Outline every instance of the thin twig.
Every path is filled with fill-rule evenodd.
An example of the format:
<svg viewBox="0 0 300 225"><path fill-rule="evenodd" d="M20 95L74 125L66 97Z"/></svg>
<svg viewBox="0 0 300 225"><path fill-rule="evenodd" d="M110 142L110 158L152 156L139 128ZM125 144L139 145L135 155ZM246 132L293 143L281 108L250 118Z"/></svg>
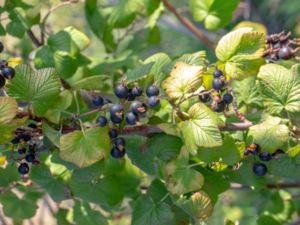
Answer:
<svg viewBox="0 0 300 225"><path fill-rule="evenodd" d="M166 8L174 14L182 24L188 28L193 34L209 48L213 50L214 50L214 43L200 30L187 18L180 14L174 6L167 0L163 0L163 2Z"/></svg>
<svg viewBox="0 0 300 225"><path fill-rule="evenodd" d="M37 38L34 34L30 28L28 31L27 29L27 34L32 41L36 47L38 47L42 46L42 44Z"/></svg>

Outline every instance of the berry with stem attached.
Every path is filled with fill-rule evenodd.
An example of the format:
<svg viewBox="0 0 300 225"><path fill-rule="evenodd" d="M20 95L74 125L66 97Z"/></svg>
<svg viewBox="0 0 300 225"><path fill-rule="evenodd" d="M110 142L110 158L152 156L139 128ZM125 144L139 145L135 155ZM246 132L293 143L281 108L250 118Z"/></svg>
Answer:
<svg viewBox="0 0 300 225"><path fill-rule="evenodd" d="M116 92L114 92L117 97L120 98L127 98L128 94L128 89L124 84L120 84L116 86L115 91Z"/></svg>
<svg viewBox="0 0 300 225"><path fill-rule="evenodd" d="M113 123L121 123L123 119L123 113L124 107L120 104L116 104L112 106L110 110L110 118Z"/></svg>
<svg viewBox="0 0 300 225"><path fill-rule="evenodd" d="M151 85L147 88L146 93L148 97L157 96L159 95L159 91L158 87L154 85Z"/></svg>
<svg viewBox="0 0 300 225"><path fill-rule="evenodd" d="M261 163L255 163L253 166L252 171L253 169L254 174L258 176L262 176L266 175L267 171L267 166L265 164Z"/></svg>
<svg viewBox="0 0 300 225"><path fill-rule="evenodd" d="M29 171L29 167L27 163L21 163L18 168L18 172L22 175L27 174Z"/></svg>
<svg viewBox="0 0 300 225"><path fill-rule="evenodd" d="M133 103L132 101L130 108L132 113L133 112L135 114L140 115L138 114L143 114L147 111L147 107L146 104L143 103L138 101L134 101Z"/></svg>
<svg viewBox="0 0 300 225"><path fill-rule="evenodd" d="M143 91L142 90L140 87L136 86L132 88L132 92L133 96L137 97L141 96Z"/></svg>

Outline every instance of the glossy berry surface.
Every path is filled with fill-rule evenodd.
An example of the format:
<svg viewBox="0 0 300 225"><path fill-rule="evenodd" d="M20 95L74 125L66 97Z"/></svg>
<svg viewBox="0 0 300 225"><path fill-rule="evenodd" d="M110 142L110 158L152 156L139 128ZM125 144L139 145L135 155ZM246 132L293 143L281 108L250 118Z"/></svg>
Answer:
<svg viewBox="0 0 300 225"><path fill-rule="evenodd" d="M260 152L262 153L258 153L260 154L258 155L261 161L270 161L272 158L271 154L267 152Z"/></svg>
<svg viewBox="0 0 300 225"><path fill-rule="evenodd" d="M222 90L224 86L224 82L220 79L218 78L214 78L212 84L213 89L218 90L216 91Z"/></svg>
<svg viewBox="0 0 300 225"><path fill-rule="evenodd" d="M5 78L0 74L0 88L4 87L6 82Z"/></svg>
<svg viewBox="0 0 300 225"><path fill-rule="evenodd" d="M113 142L116 147L120 149L124 148L125 144L125 142L124 138L118 137L115 139L114 138L114 142Z"/></svg>
<svg viewBox="0 0 300 225"><path fill-rule="evenodd" d="M286 46L281 48L280 49L278 53L278 57L281 59L287 60L292 58L294 55L293 56L293 51L291 47Z"/></svg>
<svg viewBox="0 0 300 225"><path fill-rule="evenodd" d="M124 108L123 106L119 104L116 104L112 106L110 110L110 118L113 123L121 123L123 119L123 112Z"/></svg>
<svg viewBox="0 0 300 225"><path fill-rule="evenodd" d="M131 112L135 113L136 114L141 114L145 113L147 109L146 110L146 105L143 103L138 101L134 101L134 103L133 101L130 107Z"/></svg>
<svg viewBox="0 0 300 225"><path fill-rule="evenodd" d="M135 125L137 123L138 119L137 115L132 112L130 112L126 114L126 120L127 124L131 125Z"/></svg>
<svg viewBox="0 0 300 225"><path fill-rule="evenodd" d="M28 162L32 163L35 159L35 155L33 154L29 154L25 156L25 160Z"/></svg>
<svg viewBox="0 0 300 225"><path fill-rule="evenodd" d="M104 103L104 99L100 96L95 96L95 97L92 101L93 105L97 106L98 107L103 105Z"/></svg>
<svg viewBox="0 0 300 225"><path fill-rule="evenodd" d="M208 102L211 98L209 93L202 94L207 91L204 90L199 93L202 95L199 95L199 100L204 103Z"/></svg>
<svg viewBox="0 0 300 225"><path fill-rule="evenodd" d="M224 101L220 101L222 102L217 103L214 108L214 111L217 112L223 112L225 110L226 106L225 102Z"/></svg>
<svg viewBox="0 0 300 225"><path fill-rule="evenodd" d="M134 88L133 86L132 92L133 96L137 97L141 96L143 92L141 88L136 86Z"/></svg>
<svg viewBox="0 0 300 225"><path fill-rule="evenodd" d="M125 154L125 149L121 150L119 148L115 147L114 146L111 150L111 156L118 159L118 158L122 158Z"/></svg>
<svg viewBox="0 0 300 225"><path fill-rule="evenodd" d="M15 75L15 70L11 67L4 67L1 71L2 75L7 79L12 79Z"/></svg>
<svg viewBox="0 0 300 225"><path fill-rule="evenodd" d="M135 97L132 92L132 89L129 89L128 92L126 99L129 101L134 101L135 99Z"/></svg>
<svg viewBox="0 0 300 225"><path fill-rule="evenodd" d="M117 137L118 135L118 131L116 129L112 128L111 130L110 128L109 135L111 139L113 139Z"/></svg>
<svg viewBox="0 0 300 225"><path fill-rule="evenodd" d="M31 140L31 136L27 134L23 134L19 135L19 140L26 142L30 141Z"/></svg>
<svg viewBox="0 0 300 225"><path fill-rule="evenodd" d="M28 173L29 171L29 167L27 163L21 163L18 168L18 172L23 175Z"/></svg>
<svg viewBox="0 0 300 225"><path fill-rule="evenodd" d="M101 116L100 115L97 119L97 123L99 123L100 127L102 127L106 126L107 122L108 122L106 118L107 117Z"/></svg>
<svg viewBox="0 0 300 225"><path fill-rule="evenodd" d="M225 93L223 96L223 101L227 104L228 104L232 103L233 99L233 96L229 93Z"/></svg>
<svg viewBox="0 0 300 225"><path fill-rule="evenodd" d="M148 103L150 107L154 107L159 105L160 104L160 100L159 97L155 96L152 96L148 99Z"/></svg>
<svg viewBox="0 0 300 225"><path fill-rule="evenodd" d="M111 121L116 124L120 124L123 120L123 116L119 116L111 115L110 118Z"/></svg>
<svg viewBox="0 0 300 225"><path fill-rule="evenodd" d="M116 86L115 91L116 92L114 92L117 97L120 98L127 98L128 94L128 89L125 85L121 84L120 84Z"/></svg>
<svg viewBox="0 0 300 225"><path fill-rule="evenodd" d="M213 74L214 78L218 78L222 76L223 76L223 72L221 70L217 69L216 69Z"/></svg>
<svg viewBox="0 0 300 225"><path fill-rule="evenodd" d="M261 163L258 163L254 164L252 169L253 169L254 174L258 176L262 176L266 175L267 171L267 166L265 164Z"/></svg>
<svg viewBox="0 0 300 225"><path fill-rule="evenodd" d="M157 96L159 95L159 91L158 87L154 85L151 85L147 88L146 93L146 94L148 97Z"/></svg>

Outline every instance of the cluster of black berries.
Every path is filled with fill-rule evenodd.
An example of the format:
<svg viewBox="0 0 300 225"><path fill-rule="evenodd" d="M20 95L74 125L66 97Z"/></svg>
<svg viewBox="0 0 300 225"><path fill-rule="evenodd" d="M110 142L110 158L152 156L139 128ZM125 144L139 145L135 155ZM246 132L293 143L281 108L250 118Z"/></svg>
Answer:
<svg viewBox="0 0 300 225"><path fill-rule="evenodd" d="M135 85L131 90L124 84L118 84L115 89L115 95L120 99L122 103L113 104L110 108L109 115L110 120L114 126L122 123L126 121L126 125L136 125L139 121L139 119L145 116L147 111L148 107L154 107L160 104L159 92L159 88L154 85L150 85L147 89L146 94L148 98L146 102L140 101L136 99L142 97L143 93L142 89ZM109 133L112 140L113 146L111 151L111 155L116 158L122 158L125 154L125 142L123 138L117 137L118 133L116 129L112 128ZM99 116L97 119L97 123L102 127L107 126L109 122L105 116ZM92 101L94 105L101 106L105 104L103 97L98 97ZM127 113L125 113L125 109L129 109ZM125 120L123 119L125 114Z"/></svg>
<svg viewBox="0 0 300 225"><path fill-rule="evenodd" d="M29 124L27 128L25 129L21 128L17 128L15 132L15 136L11 141L11 142L17 150L21 157L15 160L19 162L18 172L22 175L28 174L30 169L29 165L31 164L36 165L40 163L37 157L37 146L32 140L33 132L34 134L37 127L35 124Z"/></svg>
<svg viewBox="0 0 300 225"><path fill-rule="evenodd" d="M199 95L199 100L202 102L206 103L210 103L212 109L217 112L223 112L229 104L231 104L233 100L233 95L227 92L223 93L226 88L226 78L222 71L217 68L214 72L213 74L214 78L212 82L212 85L213 89L217 92L217 95L212 96L212 92L205 90L201 91Z"/></svg>
<svg viewBox="0 0 300 225"><path fill-rule="evenodd" d="M282 154L284 154L284 151L280 149L277 150L273 153L272 154L268 152L261 152L261 149L259 145L254 143L253 143L246 147L246 148L244 152L244 155L247 156L251 154L252 155L258 155L260 161L267 162L273 159L276 159L276 156ZM266 175L267 171L267 167L264 163L260 162L256 162L253 166L252 171L253 169L254 174L258 176L262 176Z"/></svg>
<svg viewBox="0 0 300 225"><path fill-rule="evenodd" d="M265 53L265 58L266 56L268 62L273 62L281 59L284 60L288 60L294 57L296 52L300 49L296 47L300 44L300 39L290 39L291 32L287 33L283 32L280 33L272 34L267 36L266 41L267 45L268 43L268 48L266 52Z"/></svg>
<svg viewBox="0 0 300 225"><path fill-rule="evenodd" d="M7 61L3 60L1 60L0 63L0 88L4 87L6 82L6 79L10 80L14 77L15 73L15 70L11 67L9 67ZM0 42L0 54L4 49L4 47L2 42Z"/></svg>

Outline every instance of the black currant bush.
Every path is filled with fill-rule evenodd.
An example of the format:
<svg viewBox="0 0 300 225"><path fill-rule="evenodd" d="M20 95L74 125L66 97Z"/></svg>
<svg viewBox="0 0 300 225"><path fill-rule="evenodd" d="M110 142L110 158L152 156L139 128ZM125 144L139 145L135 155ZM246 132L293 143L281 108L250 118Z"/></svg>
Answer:
<svg viewBox="0 0 300 225"><path fill-rule="evenodd" d="M206 31L197 28L189 18L182 15L178 8L186 4L167 0L121 0L117 1L77 0L62 1L47 10L52 1L16 1L6 0L0 9L1 16L0 35L5 37L0 44L1 59L0 66L0 202L4 220L11 218L14 224L21 224L27 219L34 217L38 210L38 200L48 195L57 204L52 216L58 224L143 225L230 225L234 224L283 225L297 223L299 210L300 164L300 74L299 53L300 40L290 32L268 34L263 25L250 22L228 25L239 4L239 0L222 1L190 0L188 5L194 22L203 22ZM176 19L192 33L204 45L203 50L185 54L187 46L183 45L183 52L174 54L175 45L181 45L176 36L168 33L168 38L174 39L172 48L149 56L155 46L160 46L164 19L160 20L162 15ZM79 7L75 21L52 17L58 11L64 9L60 16L70 15L67 9L70 5ZM246 216L240 218L226 208L225 194L241 201L230 200L230 205L242 208ZM215 31L222 28L229 31L221 38ZM17 44L9 43L12 35ZM85 20L79 16L84 11ZM212 38L206 37L209 31Z"/></svg>

